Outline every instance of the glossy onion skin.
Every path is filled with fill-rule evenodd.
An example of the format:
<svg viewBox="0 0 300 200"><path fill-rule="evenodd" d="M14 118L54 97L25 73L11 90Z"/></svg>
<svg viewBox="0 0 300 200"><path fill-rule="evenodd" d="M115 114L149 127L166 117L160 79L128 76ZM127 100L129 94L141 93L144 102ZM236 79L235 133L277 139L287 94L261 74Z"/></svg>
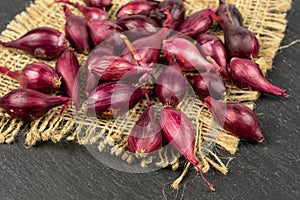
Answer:
<svg viewBox="0 0 300 200"><path fill-rule="evenodd" d="M19 38L13 41L8 42L4 42L0 41L0 45L4 47L14 48L19 49L31 54L37 58L48 60L55 58L56 58L67 48L68 44L67 40L64 34L57 30L52 28L46 27L40 27L31 30Z"/></svg>
<svg viewBox="0 0 300 200"><path fill-rule="evenodd" d="M118 19L126 17L132 15L136 15L138 14L148 16L152 10L158 6L160 2L152 0L136 0L129 2L120 7L120 8L116 14L116 16Z"/></svg>
<svg viewBox="0 0 300 200"><path fill-rule="evenodd" d="M220 25L223 30L224 34L224 39L226 48L229 56L232 57L247 58L251 59L253 58L257 58L257 57L259 53L259 44L258 40L254 34L250 31L242 26L234 24L231 20L228 15L226 4L224 0L220 0L219 2L219 6L217 12L219 18L216 20Z"/></svg>
<svg viewBox="0 0 300 200"><path fill-rule="evenodd" d="M30 89L21 88L23 89L17 89L13 90L7 94L0 98L0 107L6 111L12 118L20 120L28 121L32 121L41 117L47 113L47 112L53 108L64 104L69 102L71 98L59 96L52 96Z"/></svg>
<svg viewBox="0 0 300 200"><path fill-rule="evenodd" d="M97 87L99 81L99 77L92 73L89 69L92 65L104 56L109 55L114 55L114 52L113 47L105 45L98 45L91 51L85 63L85 79L86 77L85 93L88 97L92 91Z"/></svg>
<svg viewBox="0 0 300 200"><path fill-rule="evenodd" d="M154 20L149 17L142 15L132 15L130 16L119 19L118 19L114 22L121 28L123 32L127 37L133 41L139 38L149 36L155 33L159 30L159 26Z"/></svg>
<svg viewBox="0 0 300 200"><path fill-rule="evenodd" d="M107 11L111 8L113 4L112 5L111 0L83 0L87 6L101 8L101 9L105 9Z"/></svg>
<svg viewBox="0 0 300 200"><path fill-rule="evenodd" d="M213 19L211 16L211 13L215 13L210 9L203 9L205 10L198 11L191 15L186 19L182 22L176 30L179 32L184 34L192 38L196 38L200 35L199 34L206 32L210 27L212 25Z"/></svg>
<svg viewBox="0 0 300 200"><path fill-rule="evenodd" d="M66 49L64 53L59 57L56 63L56 69L58 73L62 78L62 81L64 85L64 89L67 94L71 97L73 102L74 102L76 109L79 110L80 108L80 79L78 75L79 69L79 65L78 60L75 54L73 49Z"/></svg>
<svg viewBox="0 0 300 200"><path fill-rule="evenodd" d="M174 30L184 21L185 15L185 8L183 3L182 0L164 0L159 4L157 9L153 11L150 15L151 17L161 24L161 26L164 26L165 22L167 19L167 18L164 13L166 9L169 9L170 13L172 17L172 21L170 26L169 28Z"/></svg>
<svg viewBox="0 0 300 200"><path fill-rule="evenodd" d="M66 17L65 30L66 36L69 40L71 44L75 47L76 51L80 53L88 54L91 49L91 39L89 33L86 19L82 17L74 15L68 7L64 5L63 9Z"/></svg>
<svg viewBox="0 0 300 200"><path fill-rule="evenodd" d="M237 58L233 58L230 63L230 76L232 80L238 87L242 88L249 87L254 90L257 91L272 94L276 96L279 96L288 97L285 90L271 84L264 76L258 65L254 61L247 59Z"/></svg>
<svg viewBox="0 0 300 200"><path fill-rule="evenodd" d="M161 73L157 80L157 84L156 82L155 87L156 94L158 98L164 105L175 106L179 104L185 96L186 92L186 84L185 77L184 77L176 62L176 64L172 64L164 69Z"/></svg>
<svg viewBox="0 0 300 200"><path fill-rule="evenodd" d="M98 76L100 80L105 81L117 81L121 79L136 78L143 76L145 74L149 74L152 70L151 68L147 67L139 66L133 63L132 63L121 57L115 56L111 56L107 55L109 56L104 56L100 59L95 62L91 65L89 70L97 76Z"/></svg>
<svg viewBox="0 0 300 200"><path fill-rule="evenodd" d="M108 20L109 18L107 12L101 9L94 7L90 7L81 5L77 3L71 2L68 0L56 0L53 2L58 3L62 3L70 5L79 10L84 16L87 20L93 20L97 19L102 20Z"/></svg>
<svg viewBox="0 0 300 200"><path fill-rule="evenodd" d="M209 109L213 116L215 121L232 135L239 138L251 142L256 142L260 143L263 141L264 137L263 137L259 122L254 112L248 107L241 103L223 103L215 100L209 96L204 100Z"/></svg>
<svg viewBox="0 0 300 200"><path fill-rule="evenodd" d="M146 109L141 116L132 129L130 135L128 139L128 150L133 153L135 153L136 157L141 158L143 158L150 154L154 153L160 149L162 145L162 135L160 126L158 121L155 119L154 114L154 110L151 106L147 106Z"/></svg>
<svg viewBox="0 0 300 200"><path fill-rule="evenodd" d="M187 76L187 78L192 86L194 90L196 95L202 100L209 96L213 97L215 99L223 99L226 93L226 88L223 81L221 76L216 73L212 72L205 72L197 75Z"/></svg>
<svg viewBox="0 0 300 200"><path fill-rule="evenodd" d="M39 91L43 93L50 94L54 94L60 87L61 83L60 78L56 71L50 66L49 65L42 62L34 62L32 63L27 65L21 70L15 71L11 71L7 68L3 67L0 67L0 72L5 74L17 80L20 85L20 87Z"/></svg>
<svg viewBox="0 0 300 200"><path fill-rule="evenodd" d="M214 64L209 62L202 56L197 48L193 43L188 40L184 38L177 37L173 37L164 41L163 46L164 55L169 62L171 62L174 58L174 56L177 61L180 67L183 71L193 71L197 70L202 71L209 71L214 70L219 71L220 67L215 63Z"/></svg>
<svg viewBox="0 0 300 200"><path fill-rule="evenodd" d="M135 40L132 44L133 46L144 61L146 64L157 63L160 55L162 43L169 33L169 29L162 28L156 33L152 35ZM121 57L122 57L129 61L133 63L137 63L135 59L132 55L128 48L125 48L121 55Z"/></svg>
<svg viewBox="0 0 300 200"><path fill-rule="evenodd" d="M169 143L193 165L198 165L199 163L194 154L195 136L195 131L191 122L189 118L182 112L181 111L171 107L163 107L161 110L160 123L162 130L163 134Z"/></svg>
<svg viewBox="0 0 300 200"><path fill-rule="evenodd" d="M149 94L150 90L138 88L132 86L128 84L122 83L111 82L107 82L102 84L97 87L95 91L92 92L88 99L84 101L83 106L85 111L88 116L96 116L101 119L111 119L119 116L125 113L135 106L138 102L144 98L146 93Z"/></svg>
<svg viewBox="0 0 300 200"><path fill-rule="evenodd" d="M227 66L228 60L227 55L226 48L224 44L217 36L208 34L201 34L197 39L197 46L201 54L205 57L209 56L210 57L215 60L216 63L220 66L220 70L219 71L227 81L229 80L229 76Z"/></svg>

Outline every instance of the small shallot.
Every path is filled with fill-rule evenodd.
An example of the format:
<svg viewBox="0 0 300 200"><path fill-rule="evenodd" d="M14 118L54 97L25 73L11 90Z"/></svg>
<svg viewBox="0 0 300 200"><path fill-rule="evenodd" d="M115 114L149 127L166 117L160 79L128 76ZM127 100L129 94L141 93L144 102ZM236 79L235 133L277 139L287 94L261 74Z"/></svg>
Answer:
<svg viewBox="0 0 300 200"><path fill-rule="evenodd" d="M205 72L197 75L187 75L187 79L188 79L195 92L196 95L202 100L208 96L210 96L214 98L215 99L221 99L225 96L226 90L226 88L223 81L221 76L216 73L210 72Z"/></svg>
<svg viewBox="0 0 300 200"><path fill-rule="evenodd" d="M258 40L254 34L255 33L253 33L247 29L245 27L233 24L227 14L227 12L226 5L224 5L225 1L224 0L220 0L220 4L218 10L218 18L216 18L216 20L220 25L223 30L224 34L225 45L227 49L229 56L233 57L246 58L255 58L258 56L259 50L259 44ZM225 6L225 8L222 7Z"/></svg>
<svg viewBox="0 0 300 200"><path fill-rule="evenodd" d="M73 102L74 102L76 109L79 110L80 106L80 84L78 75L79 69L79 64L76 56L73 49L66 49L64 53L59 57L56 63L56 69L58 73L62 78L62 82L63 82L65 88L65 92L71 97Z"/></svg>
<svg viewBox="0 0 300 200"><path fill-rule="evenodd" d="M211 16L211 15L215 15L214 11L210 9L206 9L196 12L188 17L188 18L184 20L176 30L181 33L193 38L195 38L199 36L199 34L206 32L210 27L213 21L213 19Z"/></svg>
<svg viewBox="0 0 300 200"><path fill-rule="evenodd" d="M96 116L102 119L111 119L125 113L135 106L137 103L145 97L145 94L150 94L151 90L139 88L134 87L128 84L112 82L108 82L100 85L96 88L96 90L91 93L88 99L83 102L83 108L88 116Z"/></svg>
<svg viewBox="0 0 300 200"><path fill-rule="evenodd" d="M263 92L275 95L277 96L281 96L288 97L288 94L286 94L286 90L284 90L270 83L264 76L258 65L254 61L247 59L237 58L233 58L230 63L230 74L231 78L236 85L241 88L249 87L254 90L256 91Z"/></svg>
<svg viewBox="0 0 300 200"><path fill-rule="evenodd" d="M210 188L211 190L215 190L212 184L208 182L204 176L203 177L202 171L199 166L201 163L196 157L194 152L195 140L195 130L189 118L181 111L171 107L163 107L161 110L160 123L162 130L163 134L169 143L193 165L198 169L202 178L205 182Z"/></svg>
<svg viewBox="0 0 300 200"><path fill-rule="evenodd" d="M197 39L198 46L197 44L197 46L200 52L204 57L208 57L208 56L214 59L216 63L220 66L220 72L228 82L229 76L227 66L227 59L228 61L226 49L224 44L217 36L208 34L201 34Z"/></svg>
<svg viewBox="0 0 300 200"><path fill-rule="evenodd" d="M105 81L117 81L121 79L134 78L140 78L150 74L151 73L153 69L149 67L145 66L140 66L130 62L127 60L121 57L115 56L111 56L107 55L109 56L104 56L89 66L89 70L93 73L98 76L100 80Z"/></svg>
<svg viewBox="0 0 300 200"><path fill-rule="evenodd" d="M145 37L135 40L132 44L133 47L143 60L146 64L157 63L158 60L161 52L162 41L163 42L170 32L169 28L172 20L169 12L168 9L165 12L166 15L168 20L165 21L164 27L160 29L155 33L149 36ZM129 48L125 48L121 55L121 56L129 61L134 63L135 59L131 52Z"/></svg>
<svg viewBox="0 0 300 200"><path fill-rule="evenodd" d="M57 30L49 27L40 27L31 30L24 35L17 39L9 42L4 42L0 41L0 46L19 49L31 54L37 58L45 59L47 60L52 59L57 57L67 48L68 44L67 40L64 34Z"/></svg>
<svg viewBox="0 0 300 200"><path fill-rule="evenodd" d="M212 63L207 61L200 53L196 46L190 41L184 38L177 37L173 37L169 39L168 39L163 42L163 48L164 54L168 61L171 62L175 55L175 57L179 64L180 68L184 71L193 71L198 70L203 71L220 70L220 68L217 64L211 57L210 61L214 62Z"/></svg>
<svg viewBox="0 0 300 200"><path fill-rule="evenodd" d="M16 71L12 71L5 67L0 66L0 73L6 74L12 78L16 79L22 88L26 88L36 90L45 93L52 94L56 92L60 87L61 83L60 78L57 73L52 67L47 64L40 62L34 62L32 63L27 65L21 70Z"/></svg>
<svg viewBox="0 0 300 200"><path fill-rule="evenodd" d="M70 2L69 0L54 0L54 3L64 3L72 6L79 10L85 17L88 20L93 20L97 19L102 20L108 20L109 18L107 12L99 8L93 7L89 7L81 5L77 3Z"/></svg>
<svg viewBox="0 0 300 200"><path fill-rule="evenodd" d="M156 94L158 98L163 104L171 106L175 106L179 104L182 100L184 97L186 93L186 83L185 78L182 73L176 61L173 61L170 65L163 70L159 76L157 81L155 85L155 88Z"/></svg>
<svg viewBox="0 0 300 200"><path fill-rule="evenodd" d="M135 15L139 14L148 16L152 10L158 6L159 4L159 2L154 0L135 0L130 2L129 2L120 7L120 8L116 14L116 17L119 18L123 18L131 15Z"/></svg>
<svg viewBox="0 0 300 200"><path fill-rule="evenodd" d="M154 109L152 105L148 105L143 113L132 129L130 135L128 139L128 150L133 153L134 153L137 158L144 158L148 156L149 154L154 153L159 150L162 145L162 135L160 126L158 120L155 119L154 114Z"/></svg>
<svg viewBox="0 0 300 200"><path fill-rule="evenodd" d="M223 103L213 99L211 96L207 96L204 101L213 116L215 121L232 135L244 140L251 142L256 142L261 143L264 139L257 117L253 111L242 103Z"/></svg>
<svg viewBox="0 0 300 200"><path fill-rule="evenodd" d="M65 104L61 112L66 108L70 101L70 98L61 96L52 96L30 89L21 88L23 89L16 89L11 91L7 94L0 98L0 107L4 110L13 118L20 120L28 121L32 121L41 117L47 113L50 110L55 107Z"/></svg>
<svg viewBox="0 0 300 200"><path fill-rule="evenodd" d="M66 36L74 47L80 53L88 54L91 48L91 42L90 38L86 19L79 16L74 15L68 7L64 5L63 8L65 15L66 18L65 29Z"/></svg>
<svg viewBox="0 0 300 200"><path fill-rule="evenodd" d="M114 53L113 48L110 46L102 45L98 45L91 51L85 63L85 69L86 81L85 92L87 96L96 88L99 81L99 77L92 73L89 69L91 65L92 65L104 56L107 55L113 55Z"/></svg>
<svg viewBox="0 0 300 200"><path fill-rule="evenodd" d="M123 34L124 34L132 40L135 40L139 38L151 35L155 33L159 30L159 25L152 19L151 18L144 15L132 15L130 16L119 19L118 19L114 22L124 31Z"/></svg>

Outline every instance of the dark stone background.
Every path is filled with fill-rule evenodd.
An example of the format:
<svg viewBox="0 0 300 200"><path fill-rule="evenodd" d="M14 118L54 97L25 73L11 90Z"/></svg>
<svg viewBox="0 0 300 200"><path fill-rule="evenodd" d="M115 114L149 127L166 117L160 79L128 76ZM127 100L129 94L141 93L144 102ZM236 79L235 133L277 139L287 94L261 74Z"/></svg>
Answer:
<svg viewBox="0 0 300 200"><path fill-rule="evenodd" d="M300 183L299 132L300 117L299 112L299 82L300 45L299 43L276 54L273 65L273 70L268 72L267 78L273 83L288 90L290 97L287 99L264 95L258 100L255 112L260 114L259 118L265 137L265 141L262 145L241 144L239 150L234 159L230 164L230 173L225 177L213 169L206 176L217 188L217 192L210 192L201 179L197 178L192 182L188 182L184 190L180 189L178 199L300 199L299 188ZM83 147L71 142L67 142L58 144L46 143L33 148L26 148L23 142L25 136L20 136L13 145L0 145L0 199L106 199L163 199L162 187L179 176L180 171L174 172L168 169L163 169L155 172L143 174L133 174L117 171L107 167L97 160ZM26 0L0 0L0 31L4 30L9 21L13 19L15 15L23 11L30 1ZM286 36L282 42L282 46L300 38L300 0L294 0L287 17L289 21L286 32ZM185 181L195 178L196 172L191 170ZM175 193L168 194L168 199L175 199ZM171 193L167 188L167 194Z"/></svg>

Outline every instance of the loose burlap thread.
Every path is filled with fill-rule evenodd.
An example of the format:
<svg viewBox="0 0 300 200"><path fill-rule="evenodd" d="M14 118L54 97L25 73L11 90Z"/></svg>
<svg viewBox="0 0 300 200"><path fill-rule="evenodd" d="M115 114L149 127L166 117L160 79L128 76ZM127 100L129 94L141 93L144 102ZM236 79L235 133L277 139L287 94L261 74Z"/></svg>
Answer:
<svg viewBox="0 0 300 200"><path fill-rule="evenodd" d="M51 141L55 143L65 140L76 141L82 145L96 145L99 151L107 150L112 154L120 157L129 163L137 162L137 159L126 151L128 135L135 122L143 112L146 102L142 101L123 117L112 120L97 120L86 117L82 111L74 115L75 111L71 107L65 111L62 117L58 117L61 107L55 108L48 112L45 116L30 123L26 123L10 118L4 111L0 109L0 143L12 143L22 130L27 130L25 144L29 146L35 145L41 141ZM260 52L259 57L256 61L264 73L272 67L272 61L283 37L286 26L286 14L290 7L292 0L227 0L236 5L242 13L244 20L244 26L256 34L260 44ZM212 166L224 174L228 172L227 166L217 153L219 148L226 150L231 154L235 154L238 148L239 140L227 133L220 127L214 124L210 113L200 100L195 100L194 96L188 95L178 107L187 115L191 117L196 128L196 154L203 164L202 169L205 173ZM65 20L61 5L57 4L47 7L53 0L36 0L28 6L25 11L17 15L14 20L10 22L0 36L1 41L10 41L18 38L33 28L44 26L53 27L63 32ZM28 54L18 50L0 47L0 65L15 70L22 69L25 65L38 60ZM145 167L152 162L159 167L165 167L171 164L174 171L179 165L178 153L172 149L163 149L156 154L140 161L141 166ZM259 93L251 90L242 90L231 84L227 84L227 91L226 100L230 102L243 102L253 110L255 101L259 97ZM189 4L185 4L187 15L208 7L216 9L218 5L218 0L189 0ZM4 95L10 91L19 87L16 81L4 75L0 75L0 96ZM114 0L112 8L109 12L110 16L114 16L119 7L129 0ZM222 33L215 25L208 32L222 37ZM80 63L84 62L86 56L78 54ZM55 67L55 60L48 62L51 66ZM76 14L81 15L78 11L72 9ZM79 0L75 0L72 2L83 3Z"/></svg>

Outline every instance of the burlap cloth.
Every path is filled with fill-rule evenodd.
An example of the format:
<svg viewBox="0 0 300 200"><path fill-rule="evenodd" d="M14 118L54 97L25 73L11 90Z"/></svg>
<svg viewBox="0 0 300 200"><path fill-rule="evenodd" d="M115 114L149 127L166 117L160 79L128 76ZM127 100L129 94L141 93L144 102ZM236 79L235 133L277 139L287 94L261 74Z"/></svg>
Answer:
<svg viewBox="0 0 300 200"><path fill-rule="evenodd" d="M55 108L43 117L29 124L24 122L12 119L2 110L0 110L0 143L12 143L22 130L27 130L25 144L31 147L41 141L51 141L55 143L63 140L76 141L82 145L94 144L101 151L105 150L117 156L130 163L139 162L145 167L150 163L160 167L165 167L171 164L175 170L178 166L178 154L172 150L162 150L158 154L144 160L140 161L126 151L128 134L134 124L143 111L146 102L141 102L124 117L114 120L97 120L85 117L83 113L78 113L74 115L74 111L71 107L64 113L62 117L58 117L61 108ZM228 2L235 4L243 14L245 27L255 33L259 41L261 47L259 57L256 61L264 72L272 68L272 61L283 37L286 26L286 13L289 9L291 4L291 0L228 0ZM219 150L225 150L231 154L235 154L237 150L239 142L237 138L231 136L214 124L210 114L207 109L200 100L195 101L195 97L187 96L179 106L187 116L199 116L192 119L197 129L196 142L197 150L196 154L203 164L203 172L207 171L211 165L226 175L228 170L224 160L218 154ZM49 26L64 31L65 18L60 4L56 4L49 8L48 5L53 0L38 0L30 4L25 11L16 16L14 20L9 23L6 29L2 32L0 40L9 41L16 39L30 30L37 27L44 26ZM8 67L13 70L22 69L25 65L38 60L23 52L13 49L5 49L0 47L0 65ZM231 85L227 85L228 92L226 97L228 101L232 101L243 102L253 109L255 100L259 97L259 93L252 91L239 89ZM218 4L218 0L189 0L190 4L185 4L187 16L206 7L217 8ZM0 75L0 97L12 90L19 87L18 83L14 80L4 75ZM129 0L114 0L112 9L109 12L110 16L114 16L118 8ZM215 25L208 31L221 37L222 32ZM81 63L87 58L82 55L78 55ZM50 65L55 66L55 60L50 62ZM79 0L74 0L74 2L83 2ZM217 130L221 131L220 135Z"/></svg>

